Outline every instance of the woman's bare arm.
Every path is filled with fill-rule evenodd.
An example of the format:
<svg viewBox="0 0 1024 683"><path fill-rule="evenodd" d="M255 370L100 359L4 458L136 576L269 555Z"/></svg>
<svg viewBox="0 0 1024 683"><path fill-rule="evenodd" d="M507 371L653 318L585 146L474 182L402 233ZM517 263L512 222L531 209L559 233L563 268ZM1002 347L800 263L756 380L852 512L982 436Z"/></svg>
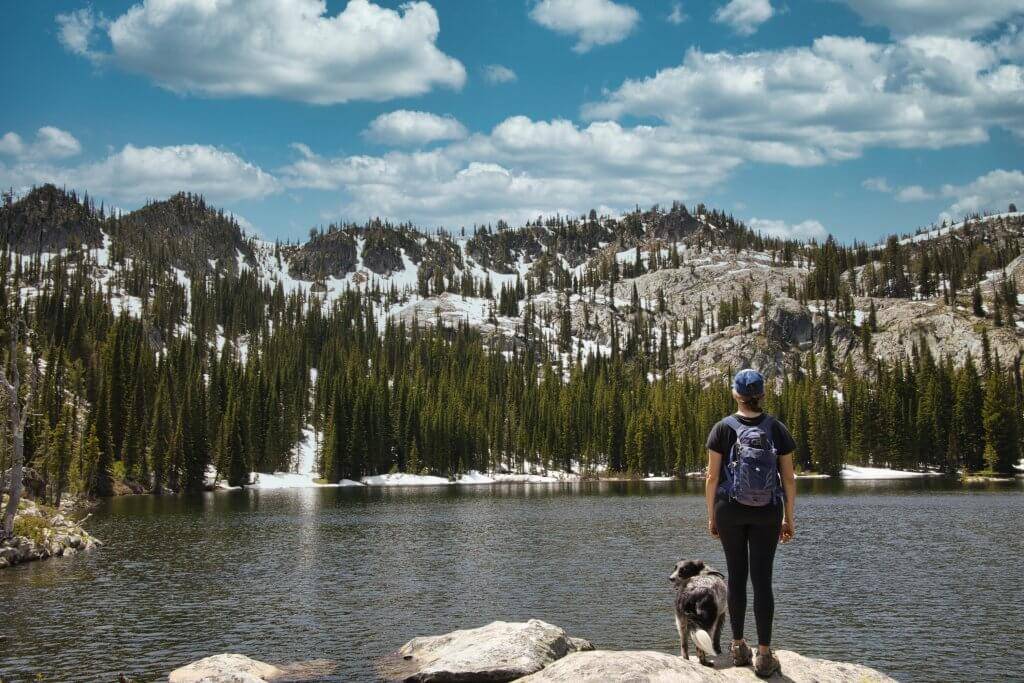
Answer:
<svg viewBox="0 0 1024 683"><path fill-rule="evenodd" d="M715 497L719 482L722 458L722 454L712 450L708 450L708 465L705 489L706 503L708 519L708 528L711 535L717 538L718 535L714 517L714 511Z"/></svg>
<svg viewBox="0 0 1024 683"><path fill-rule="evenodd" d="M778 466L785 494L785 506L781 538L782 542L787 542L795 536L795 519L794 515L796 492L795 473L792 452L778 457Z"/></svg>

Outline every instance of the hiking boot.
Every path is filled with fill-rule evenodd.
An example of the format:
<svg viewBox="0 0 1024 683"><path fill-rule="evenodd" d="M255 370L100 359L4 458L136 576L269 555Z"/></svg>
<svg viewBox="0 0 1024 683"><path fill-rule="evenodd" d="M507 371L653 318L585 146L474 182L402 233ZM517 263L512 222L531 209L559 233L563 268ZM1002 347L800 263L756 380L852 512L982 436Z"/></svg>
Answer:
<svg viewBox="0 0 1024 683"><path fill-rule="evenodd" d="M752 651L745 641L741 641L740 643L734 643L730 646L730 650L732 657L734 666L747 666L751 664L752 660Z"/></svg>
<svg viewBox="0 0 1024 683"><path fill-rule="evenodd" d="M770 649L767 654L758 653L756 657L754 669L756 675L763 678L768 678L781 669L781 665L778 659Z"/></svg>

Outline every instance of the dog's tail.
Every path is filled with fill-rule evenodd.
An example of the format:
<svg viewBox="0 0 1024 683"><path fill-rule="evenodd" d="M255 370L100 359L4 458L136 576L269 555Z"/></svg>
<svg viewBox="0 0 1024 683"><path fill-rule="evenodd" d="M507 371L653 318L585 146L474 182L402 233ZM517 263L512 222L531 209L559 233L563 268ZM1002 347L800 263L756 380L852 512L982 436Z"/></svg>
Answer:
<svg viewBox="0 0 1024 683"><path fill-rule="evenodd" d="M698 628L693 631L694 640L698 648L704 652L708 657L714 657L716 653L715 653L712 640L710 636L706 630Z"/></svg>

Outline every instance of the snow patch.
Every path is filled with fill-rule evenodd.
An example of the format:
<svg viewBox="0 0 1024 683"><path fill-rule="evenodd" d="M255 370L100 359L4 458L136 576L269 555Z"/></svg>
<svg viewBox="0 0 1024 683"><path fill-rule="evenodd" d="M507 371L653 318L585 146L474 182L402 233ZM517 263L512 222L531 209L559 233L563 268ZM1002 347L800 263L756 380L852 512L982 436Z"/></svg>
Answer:
<svg viewBox="0 0 1024 683"><path fill-rule="evenodd" d="M898 479L916 478L940 475L936 472L915 472L873 467L865 467L845 465L839 476L844 479L871 480Z"/></svg>
<svg viewBox="0 0 1024 683"><path fill-rule="evenodd" d="M337 487L341 484L319 483L314 480L314 475L310 474L277 472L273 473L252 473L253 484L247 488L262 490L304 488Z"/></svg>
<svg viewBox="0 0 1024 683"><path fill-rule="evenodd" d="M546 474L495 473L491 475L495 481L500 482L527 483L531 484L544 483L554 483L576 481L580 479L580 475L569 472L551 472Z"/></svg>
<svg viewBox="0 0 1024 683"><path fill-rule="evenodd" d="M496 481L491 477L476 470L472 470L459 476L458 480L454 483L471 485L476 484L492 484Z"/></svg>
<svg viewBox="0 0 1024 683"><path fill-rule="evenodd" d="M403 473L390 473L388 474L376 475L364 477L361 481L368 486L379 486L383 487L392 486L428 486L447 485L451 482L445 478L427 475L419 475Z"/></svg>

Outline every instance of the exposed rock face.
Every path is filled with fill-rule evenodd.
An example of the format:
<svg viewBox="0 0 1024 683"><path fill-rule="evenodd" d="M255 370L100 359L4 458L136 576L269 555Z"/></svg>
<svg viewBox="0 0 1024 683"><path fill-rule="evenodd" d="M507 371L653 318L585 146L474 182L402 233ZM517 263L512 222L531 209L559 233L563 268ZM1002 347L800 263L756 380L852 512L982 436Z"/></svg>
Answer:
<svg viewBox="0 0 1024 683"><path fill-rule="evenodd" d="M764 332L768 342L784 348L794 346L800 347L813 341L814 333L814 324L810 312L793 299L783 297L775 300L773 305L769 309Z"/></svg>
<svg viewBox="0 0 1024 683"><path fill-rule="evenodd" d="M456 631L440 636L415 638L402 647L399 653L410 669L402 674L406 681L427 682L460 681L511 681L538 671L569 653L593 649L589 641L569 637L562 628L534 619L524 623L497 621L480 628Z"/></svg>
<svg viewBox="0 0 1024 683"><path fill-rule="evenodd" d="M729 655L720 656L714 668L705 667L696 661L655 651L591 651L571 654L538 672L520 680L532 683L540 683L628 681L638 683L686 683L690 682L725 683L732 681L751 682L762 680L755 675L751 667L733 667ZM782 666L782 672L767 680L800 683L894 683L894 679L867 667L824 660L807 658L791 651L776 651Z"/></svg>
<svg viewBox="0 0 1024 683"><path fill-rule="evenodd" d="M962 364L969 353L977 363L982 355L982 343L980 329L987 328L992 353L997 354L1004 363L1015 359L1022 349L1021 340L1015 328L1007 326L997 328L963 310L954 310L939 301L919 301L884 299L876 299L879 331L871 337L876 355L888 359L908 357L913 344L924 342L936 356L949 355L957 365Z"/></svg>
<svg viewBox="0 0 1024 683"><path fill-rule="evenodd" d="M195 662L175 670L168 677L169 683L256 683L273 680L282 676L285 672L277 667L250 658L239 654L218 654Z"/></svg>

